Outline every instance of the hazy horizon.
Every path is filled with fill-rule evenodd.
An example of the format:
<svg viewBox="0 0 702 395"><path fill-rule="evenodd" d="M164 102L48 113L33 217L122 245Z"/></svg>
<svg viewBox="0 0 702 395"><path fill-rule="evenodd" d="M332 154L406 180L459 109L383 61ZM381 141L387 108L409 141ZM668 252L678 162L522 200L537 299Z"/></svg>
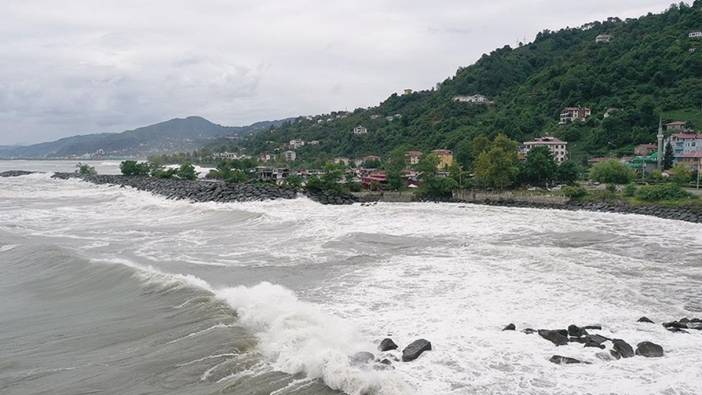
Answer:
<svg viewBox="0 0 702 395"><path fill-rule="evenodd" d="M34 2L6 1L0 7L7 22L0 26L0 55L0 145L33 144L79 134L119 132L172 119L196 115L226 126L240 126L262 121L377 105L391 94L407 88L422 91L455 74L457 68L472 64L484 53L521 41L530 42L539 31L580 25L612 16L626 18L664 11L671 2L658 0L625 0L614 4L603 0L583 1L568 7L570 12L565 18L559 1L543 0L538 2L506 0L464 2L453 0L438 8L420 1L405 2L400 9L388 1L333 4L316 0L298 0L281 4L271 1L244 1L166 2L104 1L101 6L82 0L54 7L46 0Z"/></svg>

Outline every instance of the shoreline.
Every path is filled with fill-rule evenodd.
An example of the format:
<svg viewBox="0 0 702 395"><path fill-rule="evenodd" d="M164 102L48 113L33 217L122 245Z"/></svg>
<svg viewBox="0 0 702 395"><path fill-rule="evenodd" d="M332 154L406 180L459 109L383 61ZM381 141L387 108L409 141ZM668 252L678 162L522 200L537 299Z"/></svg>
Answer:
<svg viewBox="0 0 702 395"><path fill-rule="evenodd" d="M73 173L55 172L51 177L64 180L74 178L100 185L117 185L121 187L127 186L175 200L188 200L194 202L242 202L276 200L280 199L289 200L305 195L312 200L325 205L347 205L355 203L372 203L376 202L397 203L424 202L465 203L490 206L599 212L603 213L634 214L694 223L702 223L702 207L669 207L653 204L634 206L621 202L581 202L564 199L554 199L550 196L541 197L535 196L517 199L511 198L501 198L497 195L491 194L478 197L465 193L459 196L474 196L470 198L431 199L417 200L405 193L363 193L347 194L325 191L320 192L300 191L288 187L266 184L228 184L220 181L200 180L193 181L174 179L161 179L149 177L128 177L120 175L106 175L84 176ZM0 173L0 177L11 177L32 174L33 172L14 170Z"/></svg>

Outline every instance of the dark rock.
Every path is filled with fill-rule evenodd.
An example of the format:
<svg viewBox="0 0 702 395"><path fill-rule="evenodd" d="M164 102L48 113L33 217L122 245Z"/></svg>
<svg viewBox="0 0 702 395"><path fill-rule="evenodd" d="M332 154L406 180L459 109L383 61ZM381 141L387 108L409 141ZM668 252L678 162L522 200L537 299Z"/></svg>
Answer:
<svg viewBox="0 0 702 395"><path fill-rule="evenodd" d="M379 351L383 352L397 349L398 345L394 343L393 339L388 338L384 338L381 342L378 347Z"/></svg>
<svg viewBox="0 0 702 395"><path fill-rule="evenodd" d="M588 334L586 330L575 325L570 325L568 328L568 335L574 337L582 337Z"/></svg>
<svg viewBox="0 0 702 395"><path fill-rule="evenodd" d="M584 344L584 347L595 348L605 349L605 347L603 344L592 341L589 341Z"/></svg>
<svg viewBox="0 0 702 395"><path fill-rule="evenodd" d="M372 353L368 352L359 352L350 357L350 361L351 365L356 366L367 364L375 360L375 356Z"/></svg>
<svg viewBox="0 0 702 395"><path fill-rule="evenodd" d="M662 357L664 354L663 348L661 346L651 342L646 341L638 344L636 351L636 355L647 357Z"/></svg>
<svg viewBox="0 0 702 395"><path fill-rule="evenodd" d="M503 331L515 331L516 329L516 327L512 322L505 327L504 326Z"/></svg>
<svg viewBox="0 0 702 395"><path fill-rule="evenodd" d="M628 343L621 339L613 339L612 342L614 351L618 352L623 358L629 358L635 355L633 348Z"/></svg>
<svg viewBox="0 0 702 395"><path fill-rule="evenodd" d="M666 328L671 328L686 329L688 324L677 321L672 321L674 322L669 322L661 324Z"/></svg>
<svg viewBox="0 0 702 395"><path fill-rule="evenodd" d="M654 323L653 321L648 318L644 316L638 319L637 322L646 323Z"/></svg>
<svg viewBox="0 0 702 395"><path fill-rule="evenodd" d="M585 330L602 330L602 326L600 325L589 325L587 326L583 326L582 329Z"/></svg>
<svg viewBox="0 0 702 395"><path fill-rule="evenodd" d="M584 337L585 343L594 343L601 344L605 342L606 341L610 340L609 338L596 334L594 335L588 335Z"/></svg>
<svg viewBox="0 0 702 395"><path fill-rule="evenodd" d="M532 334L537 332L537 330L531 328L527 328L522 331L522 332L526 334Z"/></svg>
<svg viewBox="0 0 702 395"><path fill-rule="evenodd" d="M392 361L390 361L390 360L386 358L382 360L381 359L380 363L386 365L392 365Z"/></svg>
<svg viewBox="0 0 702 395"><path fill-rule="evenodd" d="M415 341L410 344L403 350L402 355L402 361L407 362L412 361L418 358L423 352L432 350L432 345L428 340L420 339Z"/></svg>
<svg viewBox="0 0 702 395"><path fill-rule="evenodd" d="M683 329L676 327L668 327L667 330L674 333L682 333L686 334L689 333L689 332Z"/></svg>
<svg viewBox="0 0 702 395"><path fill-rule="evenodd" d="M622 358L622 355L618 352L614 350L610 350L610 354L614 359L618 360Z"/></svg>
<svg viewBox="0 0 702 395"><path fill-rule="evenodd" d="M572 358L558 355L554 355L548 360L551 362L555 364L574 364L585 363L585 362Z"/></svg>
<svg viewBox="0 0 702 395"><path fill-rule="evenodd" d="M563 333L557 330L538 330L538 334L545 339L550 341L557 346L565 345L569 343L568 342L567 331L565 336Z"/></svg>
<svg viewBox="0 0 702 395"><path fill-rule="evenodd" d="M17 177L33 174L36 173L31 171L15 170L12 170L8 171L0 172L0 177Z"/></svg>

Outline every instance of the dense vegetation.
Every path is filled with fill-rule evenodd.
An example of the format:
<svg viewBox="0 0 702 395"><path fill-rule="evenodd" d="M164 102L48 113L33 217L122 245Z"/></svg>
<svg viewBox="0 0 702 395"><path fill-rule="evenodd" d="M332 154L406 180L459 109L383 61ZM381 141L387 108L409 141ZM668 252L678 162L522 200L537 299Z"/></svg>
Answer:
<svg viewBox="0 0 702 395"><path fill-rule="evenodd" d="M485 55L472 66L459 69L456 75L432 90L391 96L377 107L357 110L349 114L332 114L309 119L301 118L247 138L242 142L248 153L273 152L292 139L319 140L320 145L306 146L296 151L303 161L320 163L336 156L359 157L373 154L385 157L396 149L417 149L425 151L440 148L452 149L462 167L469 168L479 159L472 145L474 138L484 135L491 140L500 133L518 142L548 133L568 141L573 159L582 164L590 157L611 154L631 154L635 144L654 142L659 118L689 120L693 126L702 126L702 50L691 51L702 46L702 40L688 38L688 33L702 29L702 0L696 0L693 5L673 5L666 12L627 20L613 18L579 27L539 33L533 42L514 48L506 46ZM580 105L592 108L593 114L587 122L558 126L559 114L564 107ZM494 106L453 102L454 95L484 94L494 101ZM595 36L609 33L614 37L610 43L595 43ZM358 125L366 126L369 134L354 136L351 130ZM610 108L618 109L605 118L604 113Z"/></svg>

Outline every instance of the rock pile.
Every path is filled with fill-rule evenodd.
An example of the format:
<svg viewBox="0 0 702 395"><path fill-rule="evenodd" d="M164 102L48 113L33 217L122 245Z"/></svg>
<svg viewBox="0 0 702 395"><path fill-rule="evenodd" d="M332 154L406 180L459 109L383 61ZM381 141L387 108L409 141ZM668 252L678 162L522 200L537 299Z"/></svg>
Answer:
<svg viewBox="0 0 702 395"><path fill-rule="evenodd" d="M37 172L18 170L9 170L11 171L0 172L0 177L15 177L28 175L36 173Z"/></svg>

